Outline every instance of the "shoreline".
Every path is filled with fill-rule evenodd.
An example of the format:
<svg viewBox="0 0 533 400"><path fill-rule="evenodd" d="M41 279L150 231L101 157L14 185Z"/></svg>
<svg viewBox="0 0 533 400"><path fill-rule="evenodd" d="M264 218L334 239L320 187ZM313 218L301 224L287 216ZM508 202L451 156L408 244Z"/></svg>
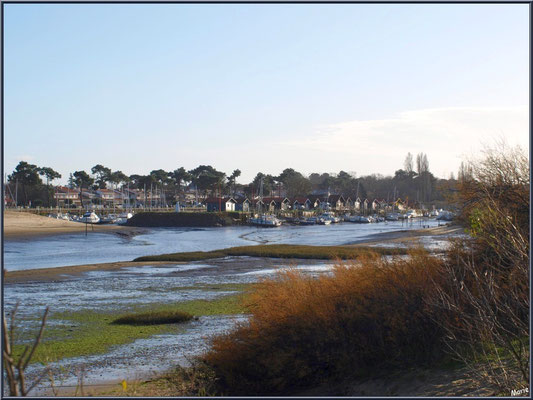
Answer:
<svg viewBox="0 0 533 400"><path fill-rule="evenodd" d="M3 215L3 236L4 240L26 240L51 236L79 233L81 234L85 233L86 227L84 223L69 221L55 219L26 212L5 211ZM101 225L87 224L87 231L89 233L99 233L116 234L121 236L130 237L146 231L146 228L117 225Z"/></svg>

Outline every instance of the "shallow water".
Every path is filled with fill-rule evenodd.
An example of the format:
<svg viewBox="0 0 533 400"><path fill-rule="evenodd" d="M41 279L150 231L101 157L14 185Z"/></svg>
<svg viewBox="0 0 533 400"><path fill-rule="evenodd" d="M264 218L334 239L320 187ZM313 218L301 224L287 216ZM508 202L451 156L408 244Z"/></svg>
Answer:
<svg viewBox="0 0 533 400"><path fill-rule="evenodd" d="M128 239L115 234L90 233L87 237L82 233L44 237L27 240L6 240L4 244L4 261L6 270L18 270L121 261L130 261L140 256L189 251L207 251L237 246L272 243L277 244L328 245L339 245L352 243L377 233L397 231L407 229L420 229L421 225L438 226L439 220L420 220L407 222L389 222L365 224L343 223L327 225L303 226L282 226L278 228L234 227L212 228L156 228Z"/></svg>
<svg viewBox="0 0 533 400"><path fill-rule="evenodd" d="M128 310L132 305L156 303L171 303L199 299L211 299L236 292L222 288L210 287L219 284L232 284L256 282L260 278L271 275L283 268L295 268L309 274L328 273L333 267L333 263L319 260L292 261L246 257L227 257L222 259L178 265L159 266L146 266L107 271L91 271L78 276L73 276L61 282L37 282L21 284L6 284L4 290L5 309L10 311L16 303L20 302L18 313L20 332L37 332L40 317L46 306L50 306L51 314L48 325L64 326L68 329L75 328L71 321L54 320L54 313L65 311L91 310L99 312L113 311L118 312ZM209 337L231 329L236 323L246 321L246 316L210 316L178 326L171 332L111 348L106 354L71 358L49 364L53 371L56 386L76 386L78 376L83 372L84 384L89 385L121 379L144 379L155 373L159 373L177 365L187 366L189 358L202 352L209 347ZM33 363L28 370L30 380L41 372L44 367ZM49 382L45 382L40 388L49 387Z"/></svg>
<svg viewBox="0 0 533 400"><path fill-rule="evenodd" d="M169 370L178 365L183 366L188 366L193 357L199 355L208 349L211 337L227 332L240 322L246 321L246 316L207 316L188 323L171 333L156 335L146 339L140 339L125 345L117 346L106 354L66 359L49 365L52 371L55 387L75 387L82 375L84 387L118 380L125 380L129 382L148 378ZM47 394L50 390L50 381L44 381L31 395ZM33 365L28 370L28 377L38 376L45 366Z"/></svg>

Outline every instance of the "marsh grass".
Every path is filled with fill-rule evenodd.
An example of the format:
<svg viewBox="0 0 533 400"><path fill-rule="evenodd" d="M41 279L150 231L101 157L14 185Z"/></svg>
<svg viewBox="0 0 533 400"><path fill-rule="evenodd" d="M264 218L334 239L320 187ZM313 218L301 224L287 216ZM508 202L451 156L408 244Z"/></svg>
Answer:
<svg viewBox="0 0 533 400"><path fill-rule="evenodd" d="M240 314L247 311L242 302L242 292L234 295L224 296L211 300L196 300L171 304L152 304L148 306L139 304L122 311L123 315L117 315L117 312L99 312L90 310L56 313L50 316L49 321L61 321L60 325L50 326L45 330L42 342L37 349L32 362L48 363L66 358L105 353L112 346L130 343L137 339L147 338L153 335L180 330L179 325L165 324L136 325L118 324L113 323L116 319L129 314L141 314L151 313L163 315L164 314L181 313L198 316L234 314ZM24 344L15 344L14 349L15 355L20 355L24 348Z"/></svg>
<svg viewBox="0 0 533 400"><path fill-rule="evenodd" d="M321 246L299 245L275 244L277 245L265 245L243 246L205 252L200 251L165 254L139 257L133 260L136 262L159 261L180 262L195 261L208 259L221 258L229 256L246 256L255 257L299 259L351 260L367 256L372 253L383 255L402 255L407 254L407 249L391 248L379 248L364 246Z"/></svg>
<svg viewBox="0 0 533 400"><path fill-rule="evenodd" d="M184 322L191 320L194 317L188 313L180 311L151 311L151 312L128 314L118 318L113 321L112 324L125 325L142 325L140 326L149 325L153 325L172 324Z"/></svg>

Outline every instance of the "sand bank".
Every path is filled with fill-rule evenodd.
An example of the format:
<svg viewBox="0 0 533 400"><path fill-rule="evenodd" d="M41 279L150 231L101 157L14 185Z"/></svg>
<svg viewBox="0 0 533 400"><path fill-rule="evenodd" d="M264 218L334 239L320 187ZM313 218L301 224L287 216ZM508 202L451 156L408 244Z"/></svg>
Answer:
<svg viewBox="0 0 533 400"><path fill-rule="evenodd" d="M4 271L4 283L21 283L33 281L59 281L72 278L72 276L76 276L89 271L100 270L108 271L128 267L136 267L150 265L161 265L170 264L167 262L139 262L126 261L122 262L117 262L93 264L70 266L47 268L23 270L11 271ZM181 263L174 262L173 265Z"/></svg>
<svg viewBox="0 0 533 400"><path fill-rule="evenodd" d="M405 230L380 233L374 234L363 239L352 242L346 245L355 246L364 245L369 246L386 243L395 243L400 244L415 243L417 239L426 236L444 236L455 235L464 233L464 228L457 225L444 225L442 226L412 230Z"/></svg>
<svg viewBox="0 0 533 400"><path fill-rule="evenodd" d="M74 233L85 233L86 227L84 223L56 219L38 215L29 212L9 211L5 211L3 216L4 228L4 238L9 239L22 239L40 236ZM125 234L129 236L141 231L142 229L123 226L111 225L92 225L88 224L87 228L89 232Z"/></svg>

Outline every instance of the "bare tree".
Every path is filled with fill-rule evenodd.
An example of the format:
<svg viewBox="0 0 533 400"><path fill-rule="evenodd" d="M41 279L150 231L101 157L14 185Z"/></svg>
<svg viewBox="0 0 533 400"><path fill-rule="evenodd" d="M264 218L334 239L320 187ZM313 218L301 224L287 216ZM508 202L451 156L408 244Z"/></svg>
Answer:
<svg viewBox="0 0 533 400"><path fill-rule="evenodd" d="M404 168L405 170L409 175L412 171L413 173L413 157L411 153L409 151L404 162Z"/></svg>
<svg viewBox="0 0 533 400"><path fill-rule="evenodd" d="M17 303L11 314L10 326L8 330L5 313L3 315L3 350L4 366L6 373L9 389L10 396L27 396L28 393L39 384L42 379L48 374L48 368L45 369L38 378L33 381L31 385L27 387L25 371L33 357L36 350L41 341L49 310L47 306L42 319L40 329L31 347L27 345L18 359L13 354L15 327L15 317L19 304Z"/></svg>
<svg viewBox="0 0 533 400"><path fill-rule="evenodd" d="M526 155L518 148L512 149L500 148L485 151L483 159L471 164L473 178L462 183L461 190L465 218L469 221L472 240L456 242L450 252L443 275L443 283L437 289L436 305L443 309L441 322L446 330L450 346L458 357L463 359L478 374L503 390L508 390L529 382L529 313L530 307L529 284L529 164Z"/></svg>

